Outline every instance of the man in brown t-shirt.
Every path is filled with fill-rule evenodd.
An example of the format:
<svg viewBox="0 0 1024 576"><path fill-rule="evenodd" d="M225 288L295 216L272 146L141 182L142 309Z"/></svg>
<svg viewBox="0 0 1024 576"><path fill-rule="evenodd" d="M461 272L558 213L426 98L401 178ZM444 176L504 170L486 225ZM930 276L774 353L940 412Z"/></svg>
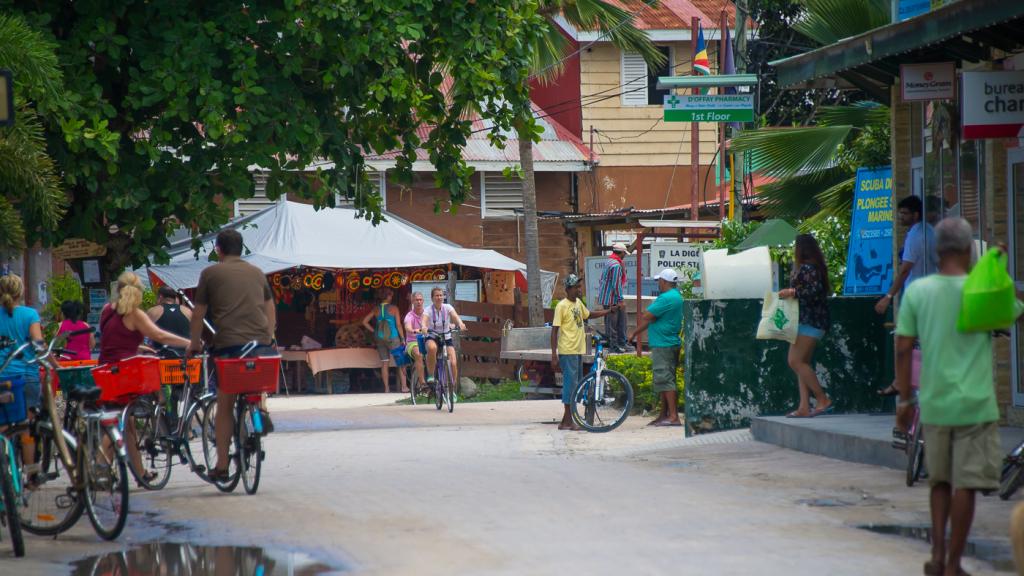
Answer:
<svg viewBox="0 0 1024 576"><path fill-rule="evenodd" d="M276 355L274 334L276 314L272 293L263 271L240 259L243 246L242 235L236 230L227 228L218 234L215 247L219 262L203 270L196 291L195 306L190 324L192 338L188 349L189 355L202 350L203 319L209 314L209 318L216 330L213 340L212 355L217 356L237 356L247 344L255 340L260 345L250 354L254 356ZM215 422L218 460L215 468L209 471L210 480L228 480L228 450L234 426L233 410L236 395L217 393L217 413ZM265 410L261 409L266 432L273 428Z"/></svg>

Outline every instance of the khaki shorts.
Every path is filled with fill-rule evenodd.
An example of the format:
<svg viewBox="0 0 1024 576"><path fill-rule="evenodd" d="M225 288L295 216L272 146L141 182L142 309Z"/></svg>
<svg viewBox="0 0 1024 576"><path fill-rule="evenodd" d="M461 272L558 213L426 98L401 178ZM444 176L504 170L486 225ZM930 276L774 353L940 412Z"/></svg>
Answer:
<svg viewBox="0 0 1024 576"><path fill-rule="evenodd" d="M652 347L650 353L652 365L652 388L655 393L668 392L672 392L677 390L676 378L676 370L678 366L680 347Z"/></svg>
<svg viewBox="0 0 1024 576"><path fill-rule="evenodd" d="M403 346L401 340L397 339L385 340L376 340L376 346L382 363L387 363L393 360L391 354L391 350Z"/></svg>
<svg viewBox="0 0 1024 576"><path fill-rule="evenodd" d="M981 490L998 489L1000 481L1000 468L1003 458L997 422L965 426L939 426L923 424L923 431L925 446L925 463L929 476L929 485L948 483L955 489L970 489Z"/></svg>

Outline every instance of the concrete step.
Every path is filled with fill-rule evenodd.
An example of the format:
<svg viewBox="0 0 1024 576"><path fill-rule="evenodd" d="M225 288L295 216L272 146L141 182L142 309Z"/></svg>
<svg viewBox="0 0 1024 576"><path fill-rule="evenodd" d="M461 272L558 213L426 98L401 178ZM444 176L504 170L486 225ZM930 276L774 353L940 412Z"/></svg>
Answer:
<svg viewBox="0 0 1024 576"><path fill-rule="evenodd" d="M755 440L777 445L790 449L847 461L903 469L907 465L905 452L892 448L894 420L894 414L845 414L820 416L815 418L795 419L780 417L754 417L751 421L751 433ZM999 429L1004 452L1008 452L1024 439L1024 428L1006 427Z"/></svg>

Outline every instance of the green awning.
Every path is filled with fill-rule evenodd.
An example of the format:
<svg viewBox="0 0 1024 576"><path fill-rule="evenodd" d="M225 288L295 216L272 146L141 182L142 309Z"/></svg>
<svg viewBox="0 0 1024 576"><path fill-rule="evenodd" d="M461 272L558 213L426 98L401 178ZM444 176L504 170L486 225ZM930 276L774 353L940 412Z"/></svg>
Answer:
<svg viewBox="0 0 1024 576"><path fill-rule="evenodd" d="M658 77L657 89L662 90L680 88L701 88L757 86L759 77L755 74L735 74L731 75L697 75Z"/></svg>
<svg viewBox="0 0 1024 576"><path fill-rule="evenodd" d="M757 247L766 246L770 247L788 245L794 242L798 233L796 229L786 221L779 219L769 219L762 224L742 242L734 250L741 251Z"/></svg>
<svg viewBox="0 0 1024 576"><path fill-rule="evenodd" d="M963 61L978 62L991 59L991 48L1012 52L1024 46L1024 2L1017 0L961 0L905 21L888 25L808 52L768 63L776 69L779 85L784 88L839 87L843 85L822 83L821 79L830 78L888 99L888 88L896 83L899 77L899 65L918 62Z"/></svg>

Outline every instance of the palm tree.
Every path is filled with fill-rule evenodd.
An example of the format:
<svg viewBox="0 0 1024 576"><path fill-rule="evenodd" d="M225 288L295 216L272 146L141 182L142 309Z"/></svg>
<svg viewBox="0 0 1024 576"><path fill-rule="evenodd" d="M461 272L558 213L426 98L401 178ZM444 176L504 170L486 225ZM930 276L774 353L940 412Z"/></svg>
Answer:
<svg viewBox="0 0 1024 576"><path fill-rule="evenodd" d="M61 75L55 50L56 46L17 17L0 14L0 69L12 70L14 85L15 125L0 129L0 248L18 249L40 238L46 239L57 227L68 204L53 159L48 155L43 128L44 114L52 113L68 104L61 93Z"/></svg>
<svg viewBox="0 0 1024 576"><path fill-rule="evenodd" d="M752 155L755 168L775 180L760 187L758 193L764 213L770 217L798 220L808 217L801 226L808 228L830 216L847 219L852 204L855 173L858 167L888 164L890 160L889 126L891 113L888 107L872 102L859 102L852 105L820 107L813 117L815 125L785 128L763 128L745 132L733 139L732 148ZM888 0L802 0L804 12L793 25L794 29L819 45L828 44L888 24L890 19Z"/></svg>
<svg viewBox="0 0 1024 576"><path fill-rule="evenodd" d="M560 15L577 29L595 29L620 49L640 53L651 67L663 64L664 57L645 34L633 25L633 13L600 0L540 0L540 11L545 17L545 28L532 48L533 61L532 68L533 76L544 82L553 82L562 71L565 58L574 56L569 43L553 19ZM535 174L533 163L533 145L536 135L532 130L534 110L521 110L521 120L516 124L523 183L523 193L529 320L530 326L542 326L544 321L544 305L541 292ZM635 1L638 10L657 6L657 0Z"/></svg>

